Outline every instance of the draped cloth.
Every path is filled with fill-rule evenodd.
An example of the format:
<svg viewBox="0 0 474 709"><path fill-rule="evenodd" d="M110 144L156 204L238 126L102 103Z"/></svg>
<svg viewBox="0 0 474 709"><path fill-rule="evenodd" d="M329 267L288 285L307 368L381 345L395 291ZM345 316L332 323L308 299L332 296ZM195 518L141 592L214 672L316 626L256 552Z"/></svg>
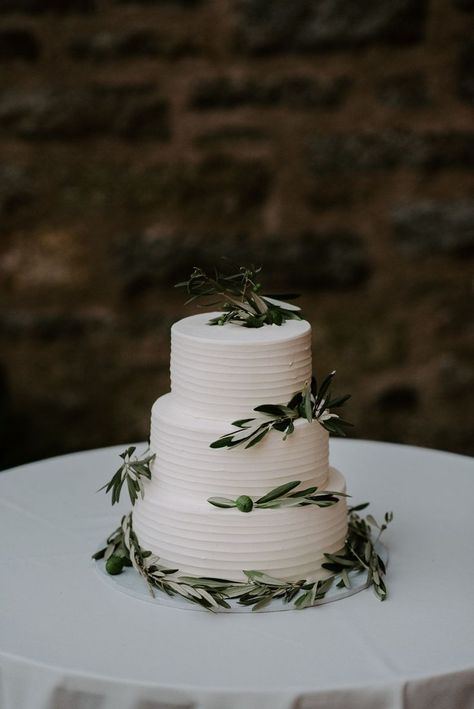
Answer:
<svg viewBox="0 0 474 709"><path fill-rule="evenodd" d="M124 446L63 456L0 473L0 709L345 709L472 709L474 705L474 568L472 550L474 535L474 460L462 456L407 446L348 440L331 440L331 462L345 474L353 504L371 500L370 512L378 519L389 509L395 514L383 540L389 551L388 600L381 604L370 589L340 601L300 611L238 614L212 614L199 609L184 610L141 601L123 593L101 579L90 558L131 505L125 498L112 508L106 495L96 492L115 472Z"/></svg>

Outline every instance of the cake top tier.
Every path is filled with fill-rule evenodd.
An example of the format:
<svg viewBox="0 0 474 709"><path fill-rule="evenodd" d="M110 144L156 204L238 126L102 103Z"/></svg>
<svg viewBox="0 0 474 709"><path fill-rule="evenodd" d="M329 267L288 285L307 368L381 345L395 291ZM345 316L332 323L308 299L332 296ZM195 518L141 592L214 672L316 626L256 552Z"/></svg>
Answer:
<svg viewBox="0 0 474 709"><path fill-rule="evenodd" d="M221 326L208 324L211 319L219 316L220 312L205 312L178 320L172 327L172 334L195 341L206 342L212 342L213 344L226 346L230 344L238 346L279 343L287 341L311 332L311 325L306 320L290 320L279 326L266 324L259 328L249 328L239 323L227 323Z"/></svg>
<svg viewBox="0 0 474 709"><path fill-rule="evenodd" d="M210 325L208 320L219 313L202 313L181 320L173 325L171 333L171 389L173 395L182 407L198 416L209 418L232 420L252 415L253 408L264 403L287 403L294 393L302 389L311 376L311 327L308 322L301 320L289 320L280 325L267 325L257 328L247 328L239 324L228 323L224 326Z"/></svg>

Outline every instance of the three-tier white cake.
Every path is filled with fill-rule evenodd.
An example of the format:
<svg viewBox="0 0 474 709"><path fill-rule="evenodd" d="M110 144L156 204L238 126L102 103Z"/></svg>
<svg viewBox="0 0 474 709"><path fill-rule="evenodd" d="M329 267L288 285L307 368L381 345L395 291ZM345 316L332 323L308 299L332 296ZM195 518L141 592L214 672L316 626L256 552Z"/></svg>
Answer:
<svg viewBox="0 0 474 709"><path fill-rule="evenodd" d="M287 482L299 480L301 489L313 486L338 493L345 493L345 480L339 472L328 465L328 432L315 420L296 419L294 432L284 440L280 431L272 430L255 447L211 448L210 443L232 430L232 422L238 419L255 416L254 407L263 404L287 403L312 378L311 325L303 320L288 320L281 324L249 329L237 323L228 323L224 326L210 326L209 319L219 313L205 313L181 319L171 329L171 392L159 398L152 408L150 448L155 455L151 480L145 482L145 496L135 504L133 515L134 529L141 546L159 556L161 563L185 574L245 581L243 570L257 569L284 580L316 579L326 575L321 566L324 552L335 552L343 547L347 532L347 509L344 497L328 508L311 505L276 509L254 509L245 515L239 509L221 509L210 504L207 499L217 496L236 498L240 495L258 497Z"/></svg>

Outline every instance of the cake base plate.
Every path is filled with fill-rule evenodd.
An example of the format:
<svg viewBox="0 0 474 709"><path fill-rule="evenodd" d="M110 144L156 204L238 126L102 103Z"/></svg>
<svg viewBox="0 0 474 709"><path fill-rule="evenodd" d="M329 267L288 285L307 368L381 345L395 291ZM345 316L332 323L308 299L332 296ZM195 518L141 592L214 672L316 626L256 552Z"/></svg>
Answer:
<svg viewBox="0 0 474 709"><path fill-rule="evenodd" d="M154 589L155 596L152 596L143 578L132 567L126 567L119 575L111 575L106 572L104 559L92 562L96 571L103 580L112 588L138 600L157 605L165 606L179 610L208 612L205 608L187 601L181 597L177 596L171 597L158 589ZM352 588L338 588L334 586L330 589L324 598L315 602L314 605L319 605L343 599L355 594L367 588L368 585L365 572L356 572L352 571L348 573ZM259 612L268 612L297 610L292 603L285 603L280 599L275 599ZM229 613L235 612L242 613L252 612L252 607L240 605L233 599L229 601L232 608L228 609L223 608L215 609L216 612ZM388 560L388 551L379 540L375 545L375 550L386 565Z"/></svg>

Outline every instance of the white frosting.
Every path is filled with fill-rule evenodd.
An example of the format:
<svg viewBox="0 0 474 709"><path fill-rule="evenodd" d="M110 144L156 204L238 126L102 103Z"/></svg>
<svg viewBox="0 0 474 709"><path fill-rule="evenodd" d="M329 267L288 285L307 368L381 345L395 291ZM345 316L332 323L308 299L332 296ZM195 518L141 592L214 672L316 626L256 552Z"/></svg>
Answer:
<svg viewBox="0 0 474 709"><path fill-rule="evenodd" d="M171 332L171 390L178 404L184 409L204 417L234 419L248 416L256 405L268 403L287 403L295 392L300 391L311 376L311 327L306 321L290 320L281 326L267 325L260 328L246 328L237 324L218 326L209 325L209 319L219 313L204 313L183 319L173 325Z"/></svg>
<svg viewBox="0 0 474 709"><path fill-rule="evenodd" d="M166 490L190 498L202 499L211 496L231 496L243 494L261 496L271 489L291 480L298 480L309 485L325 486L328 472L328 433L316 422L310 423L302 419L295 421L295 432L283 440L283 433L271 430L259 444L249 449L241 445L234 448L210 449L210 443L221 436L234 430L230 421L203 419L184 412L174 398L172 393L158 399L152 409L151 432L151 450L156 453L155 474L146 492L147 498Z"/></svg>
<svg viewBox="0 0 474 709"><path fill-rule="evenodd" d="M171 568L179 568L181 573L244 580L243 570L260 570L281 578L292 580L322 576L321 567L324 552L335 552L343 547L347 529L347 512L344 498L327 509L314 506L276 509L255 509L248 514L235 509L219 509L208 503L205 495L200 499L195 495L178 494L167 487L160 491L159 481L155 482L155 495L147 488L144 500L137 504L133 515L134 527L143 547L151 550L159 556L162 563ZM345 492L345 480L337 470L331 469L328 481L331 490Z"/></svg>
<svg viewBox="0 0 474 709"><path fill-rule="evenodd" d="M315 485L319 488L343 492L346 483L339 472L328 467L328 434L317 422L295 421L295 431L285 440L280 432L272 431L254 447L246 450L243 445L233 448L211 449L209 443L232 430L233 419L256 416L253 407L265 403L285 403L311 378L311 327L306 321L287 321L281 326L272 325L251 329L240 325L210 326L207 321L218 313L205 313L180 320L172 329L171 374L172 392L157 400L152 408L151 449L156 454L151 480L145 483L145 498L137 501L133 514L134 526L141 545L159 556L165 565L179 569L181 573L244 580L243 569L261 570L283 579L317 578L325 574L321 569L323 553L336 551L343 546L347 530L347 515L345 499L326 509L313 506L276 509L254 509L249 513L214 507L206 500L210 497L237 497L245 493L255 499L284 483L299 479L302 488Z"/></svg>

